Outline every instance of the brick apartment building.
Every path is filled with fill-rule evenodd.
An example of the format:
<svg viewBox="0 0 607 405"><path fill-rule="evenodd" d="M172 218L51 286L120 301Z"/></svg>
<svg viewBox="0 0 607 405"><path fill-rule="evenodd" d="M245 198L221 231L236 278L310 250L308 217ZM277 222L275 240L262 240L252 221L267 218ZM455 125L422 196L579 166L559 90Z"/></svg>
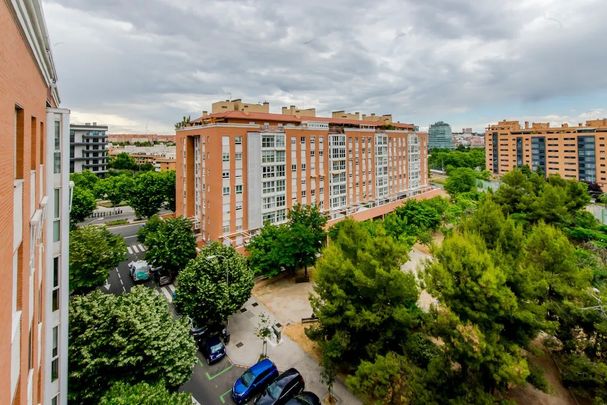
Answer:
<svg viewBox="0 0 607 405"><path fill-rule="evenodd" d="M108 134L107 137L108 142L113 143L123 143L134 144L138 142L147 142L154 143L163 142L167 143L171 142L175 142L175 135L144 134Z"/></svg>
<svg viewBox="0 0 607 405"><path fill-rule="evenodd" d="M228 101L213 104L213 110L224 110L202 116L177 132L176 200L177 214L192 218L202 241L221 240L241 247L266 220L275 223L284 222L289 208L296 204L316 204L331 220L347 216L370 218L380 216L394 209L405 198L428 191L427 168L427 134L418 132L413 125L389 122L382 115L380 119L318 117L309 108L304 115L289 114L297 109L293 106L283 108L284 114L271 114L268 103L253 105L236 100L231 105Z"/></svg>
<svg viewBox="0 0 607 405"><path fill-rule="evenodd" d="M39 0L0 1L0 117L0 191L0 233L5 238L0 247L0 259L3 275L0 285L0 332L0 404L65 404L67 389L68 232L69 216L69 110L58 109L59 99L56 84L56 76L42 9Z"/></svg>
<svg viewBox="0 0 607 405"><path fill-rule="evenodd" d="M557 174L566 179L574 179L591 183L597 183L603 191L607 191L607 119L587 120L585 125L581 123L576 126L570 126L564 123L559 127L551 127L549 123L525 123L523 128L518 121L501 121L487 128L485 135L486 169L500 176L516 167L527 165L534 171L538 169L548 175Z"/></svg>

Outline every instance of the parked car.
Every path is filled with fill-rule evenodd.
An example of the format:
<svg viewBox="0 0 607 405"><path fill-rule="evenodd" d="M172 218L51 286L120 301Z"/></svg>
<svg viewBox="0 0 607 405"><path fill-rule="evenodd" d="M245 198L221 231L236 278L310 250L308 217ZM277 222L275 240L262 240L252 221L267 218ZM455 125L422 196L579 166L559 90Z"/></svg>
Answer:
<svg viewBox="0 0 607 405"><path fill-rule="evenodd" d="M268 359L263 359L244 372L235 382L232 389L232 398L237 405L245 403L251 399L257 394L265 389L278 375L278 371L274 363Z"/></svg>
<svg viewBox="0 0 607 405"><path fill-rule="evenodd" d="M301 393L305 388L304 380L300 373L294 368L290 368L279 376L268 386L263 394L259 397L255 403L257 405L280 405L285 404L288 400Z"/></svg>
<svg viewBox="0 0 607 405"><path fill-rule="evenodd" d="M173 278L171 274L167 271L166 271L161 267L154 267L150 269L154 279L157 284L161 287L172 283L173 282Z"/></svg>
<svg viewBox="0 0 607 405"><path fill-rule="evenodd" d="M303 391L303 392L287 401L285 405L321 405L319 397L315 394L311 392L307 391Z"/></svg>
<svg viewBox="0 0 607 405"><path fill-rule="evenodd" d="M219 361L225 357L226 353L225 345L224 344L218 335L214 335L199 343L199 346L203 354L206 359L208 364L212 364Z"/></svg>
<svg viewBox="0 0 607 405"><path fill-rule="evenodd" d="M150 278L150 270L149 272L150 267L147 262L148 261L142 260L133 261L128 264L129 274L133 281L134 282L148 281Z"/></svg>
<svg viewBox="0 0 607 405"><path fill-rule="evenodd" d="M220 324L211 324L199 326L192 324L190 331L191 334L197 342L201 342L213 335L219 335L225 344L228 344L230 340L230 335L226 325Z"/></svg>

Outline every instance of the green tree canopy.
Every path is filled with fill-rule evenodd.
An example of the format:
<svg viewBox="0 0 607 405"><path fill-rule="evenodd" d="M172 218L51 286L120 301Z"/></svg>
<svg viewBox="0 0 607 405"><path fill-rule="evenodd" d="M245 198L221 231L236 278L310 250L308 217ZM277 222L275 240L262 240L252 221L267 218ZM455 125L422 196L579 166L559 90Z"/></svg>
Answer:
<svg viewBox="0 0 607 405"><path fill-rule="evenodd" d="M74 187L72 194L72 201L70 213L70 224L74 227L78 223L82 221L92 214L96 207L96 201L93 193L86 188Z"/></svg>
<svg viewBox="0 0 607 405"><path fill-rule="evenodd" d="M145 236L145 244L147 248L145 255L146 260L155 266L160 266L166 271L173 275L178 274L187 264L192 259L196 256L196 239L192 227L192 223L186 217L179 217L175 218L161 219L155 230L148 231ZM150 219L152 226L156 226L156 220Z"/></svg>
<svg viewBox="0 0 607 405"><path fill-rule="evenodd" d="M174 212L176 211L176 174L174 170L167 171L161 172L161 177L163 178L165 190L164 189L165 199L166 203L165 208Z"/></svg>
<svg viewBox="0 0 607 405"><path fill-rule="evenodd" d="M70 233L69 249L70 259L70 291L78 293L87 292L103 284L108 278L110 271L126 258L127 250L124 240L121 236L112 234L104 227L90 225L74 229Z"/></svg>
<svg viewBox="0 0 607 405"><path fill-rule="evenodd" d="M113 169L124 170L131 170L135 171L139 169L139 167L136 162L135 159L125 152L123 152L109 159L109 167Z"/></svg>
<svg viewBox="0 0 607 405"><path fill-rule="evenodd" d="M292 255L286 254L288 248L287 245L290 241L290 233L289 226L285 224L279 225L274 225L270 223L266 223L261 229L259 233L253 237L247 245L248 259L251 268L256 275L264 274L271 277L279 274L282 268L289 269L295 266Z"/></svg>
<svg viewBox="0 0 607 405"><path fill-rule="evenodd" d="M138 383L133 385L118 381L104 394L99 403L101 405L192 405L192 399L191 394L184 392L170 392L160 383L152 385L145 382Z"/></svg>
<svg viewBox="0 0 607 405"><path fill-rule="evenodd" d="M119 206L121 202L128 200L128 197L134 185L134 181L131 175L122 174L117 176L110 176L99 181L95 187L96 193L99 197L110 200L113 206Z"/></svg>
<svg viewBox="0 0 607 405"><path fill-rule="evenodd" d="M465 167L473 169L479 168L484 169L485 167L485 153L484 149L471 148L471 149L458 150L440 149L433 149L430 154L428 161L429 166L433 169L438 169L443 170L450 166L450 167L455 168Z"/></svg>
<svg viewBox="0 0 607 405"><path fill-rule="evenodd" d="M166 199L166 186L160 173L154 172L143 172L135 177L134 184L129 196L129 205L134 209L137 216L148 218L159 212L159 211Z"/></svg>
<svg viewBox="0 0 607 405"><path fill-rule="evenodd" d="M407 331L417 328L420 323L421 313L416 303L419 293L413 274L401 271L400 266L406 259L406 251L379 227L375 236L371 236L360 223L345 219L339 229L336 239L325 248L316 266L316 283L311 301L314 313L319 319L319 324L309 331L309 336L318 341L323 353L323 357L327 357L330 362L356 364L358 359L372 359L375 355L396 349L407 335Z"/></svg>
<svg viewBox="0 0 607 405"><path fill-rule="evenodd" d="M198 325L214 322L224 321L241 307L250 298L253 285L253 275L247 266L245 258L241 255L231 246L225 246L217 242L213 242L202 249L199 255L188 263L185 269L179 273L176 284L177 285L175 303L180 312L186 314Z"/></svg>
<svg viewBox="0 0 607 405"><path fill-rule="evenodd" d="M118 295L105 294L99 291L95 291L87 295L73 297L70 305L69 342L69 399L71 403L96 403L115 382L121 381L128 384L143 382L154 384L160 383L174 390L190 378L192 369L196 362L196 346L189 332L189 325L185 318L175 319L169 312L167 302L154 290L141 286L135 286L128 294Z"/></svg>
<svg viewBox="0 0 607 405"><path fill-rule="evenodd" d="M452 196L463 193L471 192L476 190L477 172L473 169L463 167L461 168L457 168L450 171L449 176L446 181L444 186L446 191Z"/></svg>
<svg viewBox="0 0 607 405"><path fill-rule="evenodd" d="M89 170L84 170L79 173L70 173L70 180L74 182L75 187L79 187L86 190L93 191L97 182L99 181L99 177L95 174Z"/></svg>

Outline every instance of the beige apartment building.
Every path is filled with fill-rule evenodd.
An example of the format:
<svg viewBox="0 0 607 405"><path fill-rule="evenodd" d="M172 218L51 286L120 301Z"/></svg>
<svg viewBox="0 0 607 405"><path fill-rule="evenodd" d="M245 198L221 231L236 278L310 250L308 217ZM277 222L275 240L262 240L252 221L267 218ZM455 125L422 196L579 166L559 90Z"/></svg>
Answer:
<svg viewBox="0 0 607 405"><path fill-rule="evenodd" d="M607 119L588 120L575 126L570 126L566 123L558 127L551 127L549 123L531 123L525 122L523 127L518 121L501 121L487 128L485 134L486 169L500 176L516 167L527 165L533 170L539 170L547 175L557 174L566 179L573 179L598 184L603 191L607 191Z"/></svg>
<svg viewBox="0 0 607 405"><path fill-rule="evenodd" d="M0 404L45 404L54 405L67 403L68 283L68 239L70 192L69 185L69 110L59 109L59 99L56 83L57 79L42 8L39 0L14 0L0 2L0 231L3 239L0 249L0 263L2 272L0 316Z"/></svg>
<svg viewBox="0 0 607 405"><path fill-rule="evenodd" d="M189 126L177 131L176 203L177 214L192 218L201 241L222 240L241 247L267 221L277 224L286 221L288 209L297 204L315 204L332 220L349 216L366 219L383 215L391 211L405 199L428 191L427 152L427 134L416 131L412 124L401 124L405 129L393 130L382 129L383 122L357 119L227 111L222 113L204 115Z"/></svg>

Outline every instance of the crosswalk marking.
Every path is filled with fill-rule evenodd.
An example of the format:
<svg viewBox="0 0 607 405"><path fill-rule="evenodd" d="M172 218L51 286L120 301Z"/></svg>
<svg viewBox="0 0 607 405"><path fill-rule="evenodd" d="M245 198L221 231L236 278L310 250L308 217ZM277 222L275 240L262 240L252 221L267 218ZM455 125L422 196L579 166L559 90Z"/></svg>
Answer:
<svg viewBox="0 0 607 405"><path fill-rule="evenodd" d="M167 286L172 293L176 292L175 291L175 288L173 284L170 284Z"/></svg>
<svg viewBox="0 0 607 405"><path fill-rule="evenodd" d="M137 245L132 245L131 247L134 253L139 253L139 251L137 247Z"/></svg>
<svg viewBox="0 0 607 405"><path fill-rule="evenodd" d="M127 249L129 254L133 254L133 251L130 245L129 247L128 245Z"/></svg>
<svg viewBox="0 0 607 405"><path fill-rule="evenodd" d="M172 300L172 295L168 290L166 287L162 287L161 290L164 295L169 303L172 303L173 299Z"/></svg>
<svg viewBox="0 0 607 405"><path fill-rule="evenodd" d="M141 244L139 244L137 245L141 252L143 252L147 249Z"/></svg>

